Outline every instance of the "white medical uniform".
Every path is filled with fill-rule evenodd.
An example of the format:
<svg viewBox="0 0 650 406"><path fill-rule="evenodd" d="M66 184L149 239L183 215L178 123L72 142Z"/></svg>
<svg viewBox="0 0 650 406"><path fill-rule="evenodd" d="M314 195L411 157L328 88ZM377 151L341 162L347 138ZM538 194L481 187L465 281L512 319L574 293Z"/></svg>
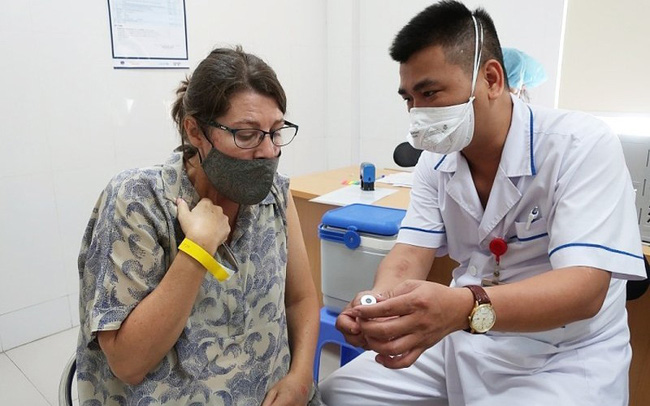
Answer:
<svg viewBox="0 0 650 406"><path fill-rule="evenodd" d="M387 369L374 361L374 353L367 352L337 371L321 384L323 399L329 406L368 405L557 405L628 405L628 372L631 355L625 305L625 279L644 279L645 271L635 207L635 194L618 139L606 125L589 115L530 106L513 97L513 116L487 206L483 210L467 162L459 152L443 155L424 151L416 167L410 205L398 237L399 242L437 249L436 256L447 254L461 265L453 272L452 287L481 283L483 278L492 279L496 262L488 247L491 240L498 237L508 241L508 250L500 259L500 282L511 283L554 269L575 266L591 266L612 272L610 287L602 308L595 317L548 331L535 333L490 332L481 336L458 330L422 354L413 366L400 370ZM538 213L529 224L528 218L535 207Z"/></svg>

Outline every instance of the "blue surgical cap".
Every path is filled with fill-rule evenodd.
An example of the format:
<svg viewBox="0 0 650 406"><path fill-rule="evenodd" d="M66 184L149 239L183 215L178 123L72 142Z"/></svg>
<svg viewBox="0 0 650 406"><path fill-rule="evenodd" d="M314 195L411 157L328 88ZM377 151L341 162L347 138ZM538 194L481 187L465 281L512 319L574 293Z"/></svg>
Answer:
<svg viewBox="0 0 650 406"><path fill-rule="evenodd" d="M502 48L504 63L510 87L516 89L520 89L524 86L529 89L538 86L546 80L547 76L543 66L537 61L525 53L516 48Z"/></svg>

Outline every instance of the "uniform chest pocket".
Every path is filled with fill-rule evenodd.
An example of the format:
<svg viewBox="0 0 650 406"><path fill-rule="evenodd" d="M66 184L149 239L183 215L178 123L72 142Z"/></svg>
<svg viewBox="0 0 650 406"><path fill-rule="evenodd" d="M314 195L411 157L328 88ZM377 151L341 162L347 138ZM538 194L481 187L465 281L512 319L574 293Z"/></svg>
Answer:
<svg viewBox="0 0 650 406"><path fill-rule="evenodd" d="M537 220L530 223L526 222L515 222L516 237L518 241L523 242L535 240L542 238L548 237L548 233L546 220L542 218Z"/></svg>

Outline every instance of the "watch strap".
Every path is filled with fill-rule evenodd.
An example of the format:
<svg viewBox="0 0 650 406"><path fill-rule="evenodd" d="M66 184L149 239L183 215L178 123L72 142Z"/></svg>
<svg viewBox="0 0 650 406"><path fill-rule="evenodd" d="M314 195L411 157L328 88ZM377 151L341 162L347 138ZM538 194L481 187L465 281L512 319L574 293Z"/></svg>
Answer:
<svg viewBox="0 0 650 406"><path fill-rule="evenodd" d="M470 327L464 331L474 334L482 334L487 331L476 331L472 326L472 318L474 314L481 305L487 305L491 308L491 302L487 293L481 286L475 285L469 285L464 287L468 288L473 294L475 300L475 304L473 309L468 318L469 320Z"/></svg>
<svg viewBox="0 0 650 406"><path fill-rule="evenodd" d="M486 304L490 304L491 302L486 292L481 286L475 285L467 285L466 288L470 289L471 293L472 292L476 302L479 304L477 305Z"/></svg>

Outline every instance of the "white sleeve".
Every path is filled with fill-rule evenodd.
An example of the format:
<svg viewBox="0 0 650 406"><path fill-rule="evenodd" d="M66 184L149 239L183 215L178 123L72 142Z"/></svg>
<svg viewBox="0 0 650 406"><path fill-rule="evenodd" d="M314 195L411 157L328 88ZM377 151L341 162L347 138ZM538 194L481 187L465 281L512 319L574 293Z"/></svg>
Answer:
<svg viewBox="0 0 650 406"><path fill-rule="evenodd" d="M614 277L629 279L642 279L645 275L642 249L635 207L635 194L619 140L606 126L593 123L587 127L592 134L574 138L563 160L554 190L553 208L549 224L549 258L554 269L571 266L591 266L612 272Z"/></svg>
<svg viewBox="0 0 650 406"><path fill-rule="evenodd" d="M414 171L414 178L407 213L401 224L397 242L423 247L438 249L436 256L446 255L446 238L445 229L439 207L439 193L440 177L444 175L434 168L444 156L424 151Z"/></svg>

